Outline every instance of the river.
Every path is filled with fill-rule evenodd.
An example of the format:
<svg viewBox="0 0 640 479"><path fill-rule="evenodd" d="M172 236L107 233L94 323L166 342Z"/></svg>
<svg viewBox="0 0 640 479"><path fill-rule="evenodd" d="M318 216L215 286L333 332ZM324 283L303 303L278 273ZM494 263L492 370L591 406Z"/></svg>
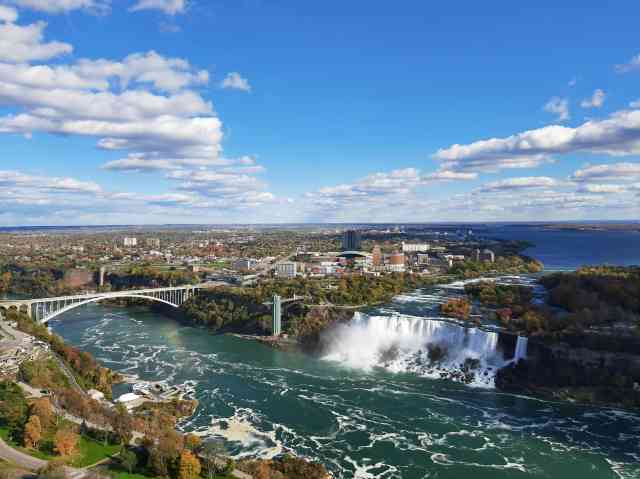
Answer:
<svg viewBox="0 0 640 479"><path fill-rule="evenodd" d="M183 430L225 438L228 450L237 457L252 455L267 457L288 451L323 462L336 478L511 478L530 477L553 478L640 478L640 416L620 410L579 406L501 393L492 388L491 378L496 366L509 360L512 352L503 352L490 330L468 335L458 325L437 318L437 305L455 292L453 288L433 288L403 295L383 307L363 313L337 333L326 356L317 358L295 353L277 351L254 342L233 337L211 335L202 329L186 326L142 308L124 309L93 305L74 310L51 322L51 327L69 342L93 353L105 366L136 375L142 380L161 380L186 386L200 403L195 415L179 424ZM435 338L444 342L459 363L464 356L481 360L476 380L470 386L437 378L442 371L427 364L425 342Z"/></svg>

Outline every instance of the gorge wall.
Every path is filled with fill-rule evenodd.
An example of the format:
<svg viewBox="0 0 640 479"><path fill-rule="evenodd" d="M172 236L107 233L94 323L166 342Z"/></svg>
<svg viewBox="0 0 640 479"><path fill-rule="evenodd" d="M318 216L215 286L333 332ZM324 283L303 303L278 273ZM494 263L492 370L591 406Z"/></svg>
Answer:
<svg viewBox="0 0 640 479"><path fill-rule="evenodd" d="M566 399L595 404L605 404L631 408L640 407L640 345L634 346L630 340L622 340L618 337L593 334L592 335L566 336L560 340L553 341L536 338L529 339L527 359L499 370L496 376L496 387L506 391L536 394L557 399Z"/></svg>

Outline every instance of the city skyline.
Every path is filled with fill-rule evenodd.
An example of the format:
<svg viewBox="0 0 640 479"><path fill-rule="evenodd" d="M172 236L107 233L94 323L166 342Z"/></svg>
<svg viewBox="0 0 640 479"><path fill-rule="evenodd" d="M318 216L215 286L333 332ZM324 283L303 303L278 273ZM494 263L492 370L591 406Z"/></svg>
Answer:
<svg viewBox="0 0 640 479"><path fill-rule="evenodd" d="M250 0L229 4L191 0L0 0L0 227L21 225L381 222L636 220L640 217L640 53L634 20L640 6L614 7L587 1L579 10L542 2L506 12L503 7L462 2L432 6L410 1L400 6L331 3L321 5L273 4Z"/></svg>

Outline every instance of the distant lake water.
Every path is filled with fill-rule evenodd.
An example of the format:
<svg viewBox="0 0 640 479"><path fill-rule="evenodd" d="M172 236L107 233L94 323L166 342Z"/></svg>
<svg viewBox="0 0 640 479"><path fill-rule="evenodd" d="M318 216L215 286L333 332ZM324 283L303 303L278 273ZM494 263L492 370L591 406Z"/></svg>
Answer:
<svg viewBox="0 0 640 479"><path fill-rule="evenodd" d="M631 231L585 231L553 229L532 225L507 225L489 227L485 229L474 229L477 233L483 236L511 240L522 240L531 242L535 245L528 249L524 253L543 262L547 270L573 270L585 265L607 264L624 266L633 265L640 265L640 233Z"/></svg>

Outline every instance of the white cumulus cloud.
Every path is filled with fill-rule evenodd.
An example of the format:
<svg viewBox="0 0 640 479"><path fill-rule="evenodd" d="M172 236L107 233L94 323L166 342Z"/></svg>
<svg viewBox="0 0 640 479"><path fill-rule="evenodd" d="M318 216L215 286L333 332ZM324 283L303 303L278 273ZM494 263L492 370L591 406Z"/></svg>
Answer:
<svg viewBox="0 0 640 479"><path fill-rule="evenodd" d="M14 8L4 5L0 5L0 22L12 23L16 21L18 17L18 13Z"/></svg>
<svg viewBox="0 0 640 479"><path fill-rule="evenodd" d="M602 194L617 194L626 192L629 188L625 185L607 184L584 184L586 185L581 185L578 191L582 192Z"/></svg>
<svg viewBox="0 0 640 479"><path fill-rule="evenodd" d="M153 10L159 10L168 15L174 15L184 13L187 7L187 0L138 0L130 9L130 11Z"/></svg>
<svg viewBox="0 0 640 479"><path fill-rule="evenodd" d="M544 105L543 109L548 112L557 115L557 121L564 121L570 119L569 109L567 100L557 97L553 97Z"/></svg>
<svg viewBox="0 0 640 479"><path fill-rule="evenodd" d="M242 77L238 72L230 72L226 76L221 83L222 88L229 89L234 89L249 92L251 91L251 87L247 79Z"/></svg>
<svg viewBox="0 0 640 479"><path fill-rule="evenodd" d="M444 168L456 171L496 171L507 168L536 166L552 160L552 155L582 152L612 155L616 156L640 154L640 110L618 111L605 120L592 120L574 128L557 125L553 125L516 134L508 137L483 140L464 145L457 144L438 150L433 156Z"/></svg>
<svg viewBox="0 0 640 479"><path fill-rule="evenodd" d="M578 170L571 176L571 180L577 182L593 182L612 181L616 182L635 181L640 181L640 163L624 162L617 163L593 165Z"/></svg>
<svg viewBox="0 0 640 479"><path fill-rule="evenodd" d="M516 178L511 178L488 183L482 186L479 191L484 192L517 190L543 188L550 188L555 186L559 183L556 179L548 177L518 177Z"/></svg>
<svg viewBox="0 0 640 479"><path fill-rule="evenodd" d="M596 89L591 97L581 101L580 106L583 108L601 108L604 103L606 95L602 89Z"/></svg>
<svg viewBox="0 0 640 479"><path fill-rule="evenodd" d="M617 66L615 68L618 73L627 73L636 70L640 70L640 54L637 54L630 59L627 63L615 65Z"/></svg>
<svg viewBox="0 0 640 479"><path fill-rule="evenodd" d="M43 42L43 32L47 24L41 21L36 23L23 26L12 23L4 23L0 24L0 61L4 61L16 63L27 62L38 60L48 60L63 55L71 53L73 49L70 44L55 41L47 43Z"/></svg>
<svg viewBox="0 0 640 479"><path fill-rule="evenodd" d="M28 8L35 10L54 14L68 12L72 10L82 9L97 13L103 13L109 10L110 2L109 0L11 0L12 3L21 7Z"/></svg>

